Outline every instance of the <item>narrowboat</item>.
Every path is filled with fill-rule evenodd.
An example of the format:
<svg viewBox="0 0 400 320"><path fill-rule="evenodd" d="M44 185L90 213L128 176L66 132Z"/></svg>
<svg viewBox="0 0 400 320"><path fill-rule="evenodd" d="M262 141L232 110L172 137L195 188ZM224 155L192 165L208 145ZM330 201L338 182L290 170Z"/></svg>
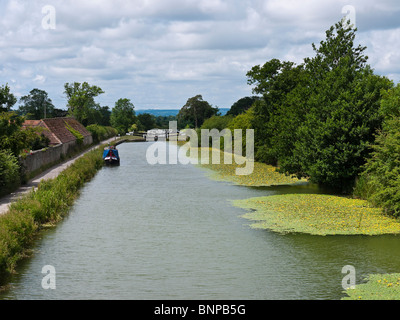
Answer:
<svg viewBox="0 0 400 320"><path fill-rule="evenodd" d="M104 161L106 165L119 165L120 163L120 159L118 151L115 146L110 146L105 148L104 147L103 156L103 161Z"/></svg>

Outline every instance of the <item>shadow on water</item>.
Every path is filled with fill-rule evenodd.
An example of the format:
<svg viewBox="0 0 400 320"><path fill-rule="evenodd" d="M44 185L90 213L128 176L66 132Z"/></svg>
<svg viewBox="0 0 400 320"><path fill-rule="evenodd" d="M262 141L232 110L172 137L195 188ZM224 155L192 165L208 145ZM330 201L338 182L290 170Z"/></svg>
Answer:
<svg viewBox="0 0 400 320"><path fill-rule="evenodd" d="M299 182L294 184L288 185L266 186L241 186L241 187L253 190L260 192L264 191L268 195L274 195L295 194L322 194L329 195L344 196L340 194L335 190L324 187L319 186L315 184L308 182Z"/></svg>

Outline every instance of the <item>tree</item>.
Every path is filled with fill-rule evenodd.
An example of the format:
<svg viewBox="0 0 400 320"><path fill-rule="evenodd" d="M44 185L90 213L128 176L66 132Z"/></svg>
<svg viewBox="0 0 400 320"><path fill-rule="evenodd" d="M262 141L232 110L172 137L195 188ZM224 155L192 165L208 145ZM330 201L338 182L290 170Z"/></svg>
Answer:
<svg viewBox="0 0 400 320"><path fill-rule="evenodd" d="M135 115L134 106L129 99L120 99L115 103L115 107L112 110L110 120L113 127L121 134L128 132L130 127L135 123L137 119Z"/></svg>
<svg viewBox="0 0 400 320"><path fill-rule="evenodd" d="M53 117L55 118L62 117L66 117L68 114L68 110L64 110L56 108L54 108L53 113Z"/></svg>
<svg viewBox="0 0 400 320"><path fill-rule="evenodd" d="M219 112L218 108L212 107L208 102L203 99L201 95L197 95L193 97L188 99L186 103L180 110L178 114L178 121L179 121L195 128L199 128L203 123L206 119L218 114Z"/></svg>
<svg viewBox="0 0 400 320"><path fill-rule="evenodd" d="M98 124L104 126L110 126L111 124L110 122L111 112L110 108L107 106L103 106L98 108L99 119Z"/></svg>
<svg viewBox="0 0 400 320"><path fill-rule="evenodd" d="M12 191L17 188L20 183L20 177L18 159L16 156L10 153L6 150L0 150L0 197Z"/></svg>
<svg viewBox="0 0 400 320"><path fill-rule="evenodd" d="M233 116L229 115L224 115L226 116L213 116L205 120L201 127L201 129L207 129L209 130L216 129L220 131L224 130L224 129L228 128L229 123L233 120Z"/></svg>
<svg viewBox="0 0 400 320"><path fill-rule="evenodd" d="M27 119L38 120L45 118L49 118L53 117L54 110L54 106L46 91L41 90L35 88L35 89L31 90L29 94L20 98L20 102L24 104L19 107L19 111L26 116Z"/></svg>
<svg viewBox="0 0 400 320"><path fill-rule="evenodd" d="M351 190L356 178L361 172L361 168L371 151L369 146L374 140L374 133L382 126L382 118L379 113L380 95L381 90L392 87L392 83L388 79L373 74L372 70L366 63L368 58L363 53L366 48L360 46L354 47L355 30L349 28L341 21L327 31L327 39L321 43L319 48L313 47L317 55L311 59L306 59L306 69L310 73L309 86L312 91L307 103L309 109L304 122L299 128L298 137L293 152L302 168L301 174L309 176L316 183L336 188L345 191Z"/></svg>
<svg viewBox="0 0 400 320"><path fill-rule="evenodd" d="M16 97L11 93L10 92L10 88L7 84L0 87L0 112L6 112L10 111L17 101Z"/></svg>
<svg viewBox="0 0 400 320"><path fill-rule="evenodd" d="M140 131L147 131L152 129L156 127L156 118L152 115L148 113L142 113L137 116L139 124L138 128L139 128Z"/></svg>
<svg viewBox="0 0 400 320"><path fill-rule="evenodd" d="M381 113L384 117L383 128L376 137L372 147L373 151L366 164L365 169L360 178L357 188L362 190L361 196L367 199L375 205L384 209L388 213L397 217L400 216L400 115L400 83L396 87L391 90L385 90L383 96L381 104Z"/></svg>
<svg viewBox="0 0 400 320"><path fill-rule="evenodd" d="M257 96L253 96L251 97L245 97L240 99L233 104L230 109L227 113L226 115L230 116L228 115L236 116L243 113L249 109L254 103L260 99L261 98Z"/></svg>
<svg viewBox="0 0 400 320"><path fill-rule="evenodd" d="M282 172L308 178L316 183L343 191L349 191L371 151L370 143L374 141L374 133L381 127L383 118L379 111L382 90L390 89L393 85L387 78L375 75L370 67L366 64L368 57L364 55L365 47L353 45L357 29L350 29L347 23L341 21L330 28L326 33L326 38L318 47L313 44L315 57L305 59L303 64L296 66L290 62L281 62L275 58L261 67L257 66L248 72L249 84L257 84L253 91L263 95L263 99L254 103L252 124L255 130L256 144L256 159L278 165Z"/></svg>
<svg viewBox="0 0 400 320"><path fill-rule="evenodd" d="M0 150L9 150L14 156L18 157L21 150L27 147L27 135L28 131L21 129L24 122L24 117L18 115L14 112L2 112L0 115Z"/></svg>
<svg viewBox="0 0 400 320"><path fill-rule="evenodd" d="M66 95L68 100L69 114L74 117L85 126L96 123L101 116L99 114L99 110L100 106L95 102L94 98L105 92L99 87L90 85L86 82L82 83L75 82L72 84L66 83L64 86L65 90L64 92Z"/></svg>
<svg viewBox="0 0 400 320"><path fill-rule="evenodd" d="M249 85L255 85L253 92L257 94L262 94L262 98L257 100L253 104L253 116L251 119L251 125L255 131L255 158L259 161L274 165L278 162L279 155L282 150L287 150L290 146L281 146L282 143L289 143L294 141L292 136L289 140L287 136L283 140L278 136L284 136L288 134L294 134L296 131L290 130L287 126L292 127L294 123L298 123L294 118L297 113L295 109L300 107L303 103L291 105L285 105L290 93L296 88L307 88L304 82L304 65L297 66L293 63L276 59L272 59L261 66L254 66L247 74ZM282 126L282 120L286 122L286 126ZM291 121L285 121L288 115Z"/></svg>

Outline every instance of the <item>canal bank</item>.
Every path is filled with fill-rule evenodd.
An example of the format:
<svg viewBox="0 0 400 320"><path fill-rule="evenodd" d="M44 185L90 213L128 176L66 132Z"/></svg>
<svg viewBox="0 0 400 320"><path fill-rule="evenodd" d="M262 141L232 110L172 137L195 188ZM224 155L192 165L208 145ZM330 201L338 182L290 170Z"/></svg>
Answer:
<svg viewBox="0 0 400 320"><path fill-rule="evenodd" d="M0 215L7 213L11 204L16 201L21 197L29 192L33 189L35 190L38 186L40 182L50 179L54 179L63 171L85 154L97 148L101 145L110 143L116 139L115 137L106 140L97 145L90 148L75 156L70 159L56 165L46 170L30 180L26 184L22 186L14 192L0 199Z"/></svg>
<svg viewBox="0 0 400 320"><path fill-rule="evenodd" d="M0 216L8 212L10 205L24 195L33 190L36 190L40 182L47 180L56 178L57 176L71 165L77 160L89 152L104 145L104 146L112 143L118 145L127 142L142 142L146 141L138 137L125 137L117 139L118 138L114 137L109 139L105 140L94 146L93 146L68 160L53 166L38 175L30 180L24 185L17 190L8 195L4 196L0 199Z"/></svg>
<svg viewBox="0 0 400 320"><path fill-rule="evenodd" d="M51 169L33 180L30 187L21 189L4 203L4 212L0 217L0 285L5 285L10 275L15 272L16 265L23 258L30 254L31 246L40 230L49 225L54 225L64 218L78 196L82 187L92 178L103 165L102 155L103 147L111 143L121 143L121 140L112 139L107 139L104 143L93 147L72 159Z"/></svg>

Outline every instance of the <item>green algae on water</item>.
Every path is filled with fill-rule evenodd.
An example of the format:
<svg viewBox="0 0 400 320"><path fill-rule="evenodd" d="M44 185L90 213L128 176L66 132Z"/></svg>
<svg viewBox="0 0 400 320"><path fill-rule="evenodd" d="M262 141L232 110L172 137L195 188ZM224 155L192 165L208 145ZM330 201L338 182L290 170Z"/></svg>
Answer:
<svg viewBox="0 0 400 320"><path fill-rule="evenodd" d="M225 156L233 158L232 154L216 149L209 148L209 163L207 164L201 163L201 148L198 148L199 163L199 167L209 170L209 177L215 180L230 182L237 185L256 187L266 186L289 185L307 181L304 179L299 179L293 176L286 175L279 172L277 168L263 163L253 162L254 167L250 174L244 175L238 175L236 171L237 168L244 168L246 164L237 164L234 159L232 159L232 164L225 163ZM246 158L236 155L236 159L240 159L244 163ZM219 158L219 163L214 162L212 157Z"/></svg>
<svg viewBox="0 0 400 320"><path fill-rule="evenodd" d="M355 286L355 288L350 288L345 291L347 296L341 299L343 300L400 300L400 276L399 272L394 274L383 274L369 275L366 283L360 284Z"/></svg>
<svg viewBox="0 0 400 320"><path fill-rule="evenodd" d="M316 235L369 235L400 234L400 223L398 219L384 215L382 209L376 208L369 205L367 201L337 196L310 194L294 194L292 195L284 195L272 196L233 201L234 205L250 211L242 217L254 222L249 226L258 229L266 229L282 233L302 233Z"/></svg>

